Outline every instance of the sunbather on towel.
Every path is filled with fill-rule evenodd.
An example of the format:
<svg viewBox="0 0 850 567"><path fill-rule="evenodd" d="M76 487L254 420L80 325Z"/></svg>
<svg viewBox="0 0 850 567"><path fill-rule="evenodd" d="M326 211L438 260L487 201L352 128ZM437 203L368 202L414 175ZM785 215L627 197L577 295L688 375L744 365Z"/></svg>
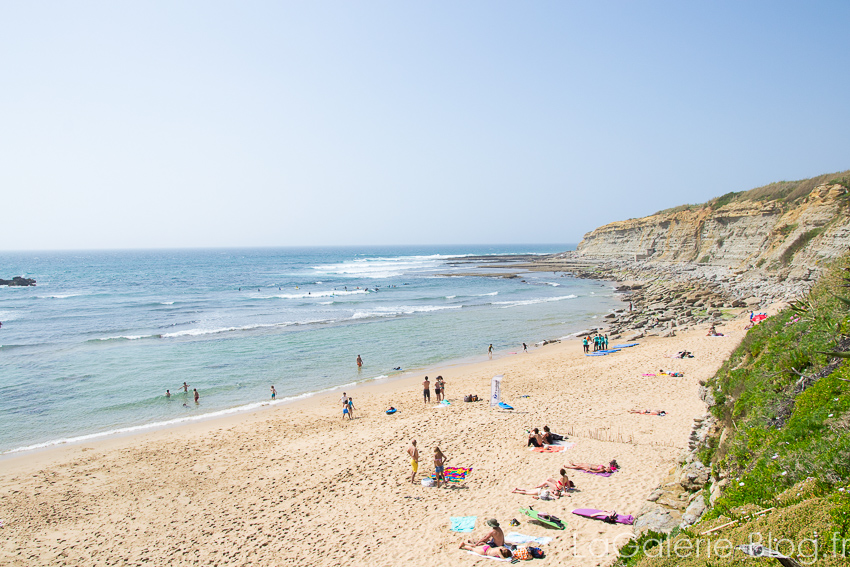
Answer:
<svg viewBox="0 0 850 567"><path fill-rule="evenodd" d="M479 546L475 546L463 541L460 545L460 549L470 551L479 555L499 558L508 559L512 557L512 552L507 548L503 546L499 546L493 547L486 544Z"/></svg>
<svg viewBox="0 0 850 567"><path fill-rule="evenodd" d="M504 546L505 542L504 538L504 534L497 520L491 518L484 523L491 528L491 531L481 538L475 539L475 538L467 540L466 544L473 546L489 545L491 547L497 547Z"/></svg>
<svg viewBox="0 0 850 567"><path fill-rule="evenodd" d="M563 467L577 470L581 470L593 473L612 473L619 469L619 466L616 460L611 460L608 465L596 465L585 463L570 463L570 465L566 465Z"/></svg>
<svg viewBox="0 0 850 567"><path fill-rule="evenodd" d="M524 489L516 488L511 492L522 494L531 495L538 499L551 499L543 495L542 491L546 491L554 498L558 498L563 494L574 488L574 484L569 479L566 473L566 470L562 468L559 472L561 476L557 479L550 477L543 482L532 489Z"/></svg>

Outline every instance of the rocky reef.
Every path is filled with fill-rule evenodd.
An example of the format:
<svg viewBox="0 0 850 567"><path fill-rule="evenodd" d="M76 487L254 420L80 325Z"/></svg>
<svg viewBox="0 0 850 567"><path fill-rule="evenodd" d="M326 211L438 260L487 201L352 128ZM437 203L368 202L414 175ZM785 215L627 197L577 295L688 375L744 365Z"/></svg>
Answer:
<svg viewBox="0 0 850 567"><path fill-rule="evenodd" d="M36 286L36 280L29 278L25 278L20 276L16 276L10 280L0 279L0 286Z"/></svg>

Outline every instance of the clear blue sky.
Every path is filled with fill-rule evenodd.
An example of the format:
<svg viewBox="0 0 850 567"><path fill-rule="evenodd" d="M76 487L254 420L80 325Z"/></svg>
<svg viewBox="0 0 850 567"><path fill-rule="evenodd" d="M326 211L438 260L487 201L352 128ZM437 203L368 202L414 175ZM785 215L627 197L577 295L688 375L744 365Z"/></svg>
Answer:
<svg viewBox="0 0 850 567"><path fill-rule="evenodd" d="M26 2L0 1L0 182L2 205L2 250L30 249L397 244L573 242L599 225L780 180L798 179L850 168L850 2L567 2L176 1Z"/></svg>

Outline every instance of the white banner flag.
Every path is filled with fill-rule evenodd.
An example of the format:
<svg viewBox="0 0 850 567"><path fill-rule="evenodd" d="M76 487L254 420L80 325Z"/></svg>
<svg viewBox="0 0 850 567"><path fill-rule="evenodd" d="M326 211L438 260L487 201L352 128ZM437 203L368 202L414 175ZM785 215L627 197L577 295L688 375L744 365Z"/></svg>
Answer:
<svg viewBox="0 0 850 567"><path fill-rule="evenodd" d="M491 383L491 391L490 406L497 406L500 402L500 385L503 375L497 375L492 378Z"/></svg>

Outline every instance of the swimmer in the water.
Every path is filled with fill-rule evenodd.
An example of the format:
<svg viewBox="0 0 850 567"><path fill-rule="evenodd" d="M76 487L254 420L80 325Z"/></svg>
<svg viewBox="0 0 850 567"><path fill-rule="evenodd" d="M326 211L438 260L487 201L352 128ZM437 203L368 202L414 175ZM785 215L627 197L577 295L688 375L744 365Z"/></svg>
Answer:
<svg viewBox="0 0 850 567"><path fill-rule="evenodd" d="M171 396L170 391L167 389L165 394L166 398L170 398Z"/></svg>

